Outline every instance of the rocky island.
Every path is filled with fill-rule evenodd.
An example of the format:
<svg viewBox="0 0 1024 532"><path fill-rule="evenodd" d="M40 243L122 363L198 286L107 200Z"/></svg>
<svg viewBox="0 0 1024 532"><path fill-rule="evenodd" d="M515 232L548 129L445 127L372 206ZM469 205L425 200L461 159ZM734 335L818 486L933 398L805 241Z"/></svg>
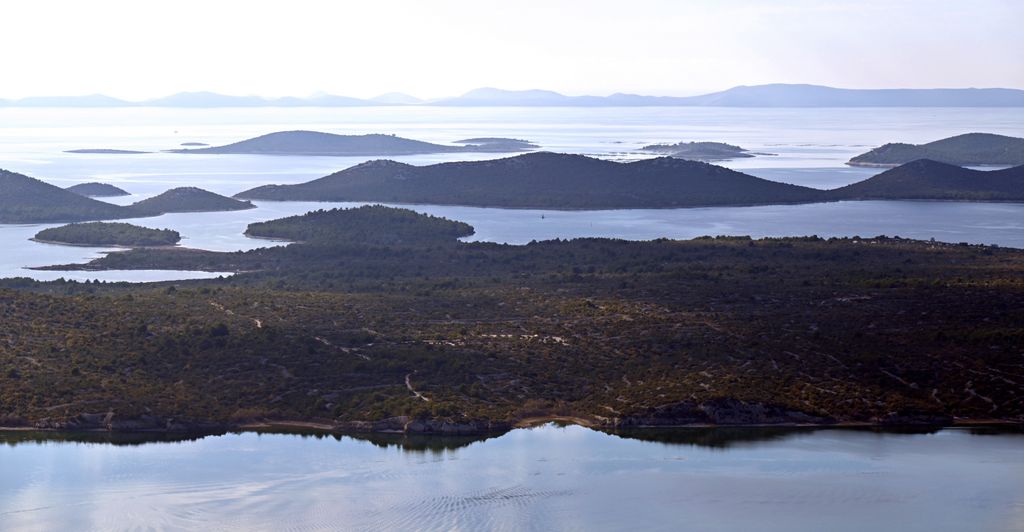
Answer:
<svg viewBox="0 0 1024 532"><path fill-rule="evenodd" d="M719 161L740 158L748 158L756 156L747 150L738 146L719 142L681 142L673 144L654 144L641 147L642 151L661 154L683 159L702 161Z"/></svg>
<svg viewBox="0 0 1024 532"><path fill-rule="evenodd" d="M166 229L153 229L125 223L91 222L71 224L59 227L45 229L36 234L33 239L40 242L84 246L139 247L172 246L177 244L182 238L177 231Z"/></svg>
<svg viewBox="0 0 1024 532"><path fill-rule="evenodd" d="M203 154L249 154L272 155L339 156L388 156L445 153L472 152L501 153L527 151L534 147L529 142L512 139L466 139L489 141L476 143L466 142L456 146L437 144L384 134L344 135L313 131L285 131L272 133L223 146L170 150L176 153Z"/></svg>
<svg viewBox="0 0 1024 532"><path fill-rule="evenodd" d="M900 143L886 144L851 159L847 164L853 166L882 167L892 167L908 163L920 159L927 159L959 166L1013 166L1024 165L1024 138L1020 138L984 133L968 133L919 145Z"/></svg>
<svg viewBox="0 0 1024 532"><path fill-rule="evenodd" d="M90 183L83 183L67 187L66 190L87 197L119 197L128 196L131 194L126 191L113 185L102 183L92 182Z"/></svg>

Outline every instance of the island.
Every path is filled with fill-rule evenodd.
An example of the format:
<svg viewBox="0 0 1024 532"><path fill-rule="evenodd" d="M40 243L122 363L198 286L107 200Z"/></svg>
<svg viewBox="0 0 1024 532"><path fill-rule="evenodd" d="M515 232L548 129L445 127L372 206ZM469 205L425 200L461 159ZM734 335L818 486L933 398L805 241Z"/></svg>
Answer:
<svg viewBox="0 0 1024 532"><path fill-rule="evenodd" d="M232 211L256 208L251 202L238 200L220 195L195 187L179 187L167 191L161 194L130 205L127 209L141 216L154 216L170 213L209 212Z"/></svg>
<svg viewBox="0 0 1024 532"><path fill-rule="evenodd" d="M264 135L223 146L170 150L175 153L200 154L247 154L270 155L339 156L385 156L469 152L502 153L528 151L534 146L526 141L492 138L490 142L471 143L455 146L437 144L384 134L346 135L301 130L277 132Z"/></svg>
<svg viewBox="0 0 1024 532"><path fill-rule="evenodd" d="M131 195L127 191L110 184L94 182L83 183L67 187L65 190L87 197L121 197Z"/></svg>
<svg viewBox="0 0 1024 532"><path fill-rule="evenodd" d="M986 133L969 133L918 145L901 143L887 144L852 158L847 164L853 166L880 167L893 167L921 159L927 159L959 166L1016 166L1024 164L1024 138L1019 138Z"/></svg>
<svg viewBox="0 0 1024 532"><path fill-rule="evenodd" d="M45 229L37 233L33 239L39 242L82 246L139 247L172 246L177 244L182 238L177 231L166 229L154 229L123 223L90 222L72 224L59 227Z"/></svg>
<svg viewBox="0 0 1024 532"><path fill-rule="evenodd" d="M134 217L135 213L123 207L101 202L24 175L0 169L0 223L9 224L75 222L80 221L127 218Z"/></svg>
<svg viewBox="0 0 1024 532"><path fill-rule="evenodd" d="M615 162L578 155L543 152L534 152L503 159L415 166L388 160L370 161L310 182L294 185L272 185L259 187L237 194L242 199L289 201L357 201L438 204L523 208L579 209L670 208L721 205L747 205L822 201L825 193L815 189L769 181L721 167L700 162L664 157L626 163Z"/></svg>
<svg viewBox="0 0 1024 532"><path fill-rule="evenodd" d="M245 236L301 242L337 244L342 242L369 245L393 245L416 246L430 245L472 235L474 231L471 225L438 217L419 214L409 210L391 208L378 205L373 205L350 209L337 209L313 211L303 215L250 224L245 232Z"/></svg>
<svg viewBox="0 0 1024 532"><path fill-rule="evenodd" d="M763 424L945 424L968 421L1022 422L1024 290L1022 250L906 240L894 237L846 238L700 238L686 241L558 240L511 246L458 240L470 227L392 207L329 210L251 226L249 233L293 238L302 242L243 252L215 252L176 248L135 249L108 254L81 267L94 269L177 268L240 272L228 278L137 286L0 280L5 349L0 349L1 424L45 429L158 430L225 430L253 425L318 427L327 430L481 434L546 420L559 420L612 430L641 426Z"/></svg>
<svg viewBox="0 0 1024 532"><path fill-rule="evenodd" d="M64 153L81 154L118 154L123 155L152 153L151 152L143 151L118 149L100 148L98 149L81 149L65 150Z"/></svg>
<svg viewBox="0 0 1024 532"><path fill-rule="evenodd" d="M1024 201L1024 166L989 171L975 170L940 162L923 159L914 161L886 171L865 180L830 191L831 199L844 200L902 200L906 199L986 201Z"/></svg>
<svg viewBox="0 0 1024 532"><path fill-rule="evenodd" d="M715 161L752 157L756 155L739 146L718 142L680 142L673 144L655 144L644 146L640 150L685 159L703 161Z"/></svg>
<svg viewBox="0 0 1024 532"><path fill-rule="evenodd" d="M209 144L200 142L184 142L180 144L181 146L190 147L202 147L209 146Z"/></svg>
<svg viewBox="0 0 1024 532"><path fill-rule="evenodd" d="M510 153L534 150L540 147L538 145L526 140L510 138L490 137L478 137L455 141L455 143L471 148L477 151L504 152Z"/></svg>

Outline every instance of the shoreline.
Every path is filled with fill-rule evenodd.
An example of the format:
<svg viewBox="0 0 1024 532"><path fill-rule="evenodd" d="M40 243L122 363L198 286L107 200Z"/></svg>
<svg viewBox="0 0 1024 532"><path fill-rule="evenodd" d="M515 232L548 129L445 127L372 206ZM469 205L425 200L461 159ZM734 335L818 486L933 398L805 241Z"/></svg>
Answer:
<svg viewBox="0 0 1024 532"><path fill-rule="evenodd" d="M232 432L273 432L306 431L325 434L378 434L426 436L475 436L500 435L519 429L528 429L550 424L572 425L605 432L677 430L700 429L839 429L862 428L894 429L903 428L931 428L938 429L982 427L1024 427L1024 419L980 418L955 418L950 422L904 420L897 423L874 421L841 421L830 423L804 423L800 422L719 424L709 423L691 423L644 425L608 425L584 417L565 415L530 416L509 422L481 422L458 424L435 419L417 420L404 420L400 423L387 423L395 420L333 422L310 420L268 420L231 423L184 423L163 427L144 427L135 425L130 419L123 427L86 426L62 427L26 425L0 426L0 435L7 433L98 434L124 435L135 434L199 436L216 435Z"/></svg>

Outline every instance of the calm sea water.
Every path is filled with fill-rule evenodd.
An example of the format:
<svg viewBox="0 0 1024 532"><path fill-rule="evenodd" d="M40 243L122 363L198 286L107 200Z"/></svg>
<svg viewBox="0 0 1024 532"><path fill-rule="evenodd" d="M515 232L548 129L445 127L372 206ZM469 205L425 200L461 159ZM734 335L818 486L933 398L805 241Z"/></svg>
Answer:
<svg viewBox="0 0 1024 532"><path fill-rule="evenodd" d="M851 430L697 429L643 435L651 441L609 435L578 427L544 426L478 442L447 440L368 441L350 438L233 434L177 443L127 445L36 439L33 434L0 435L0 518L1 528L12 530L587 530L641 530L1024 531L1024 436L1017 434L976 435L961 428L914 435Z"/></svg>
<svg viewBox="0 0 1024 532"><path fill-rule="evenodd" d="M885 142L924 142L964 132L979 131L1024 136L1024 109L900 109L556 108L532 109L496 108L383 108L217 109L0 109L0 166L63 186L90 181L109 182L134 194L114 201L127 204L177 186L197 186L228 195L262 184L304 182L365 161L365 157L281 157L230 155L183 155L158 152L192 141L222 144L273 131L305 128L347 134L389 133L441 143L477 136L504 136L530 139L548 150L581 153L619 160L638 159L637 149L647 143L704 140L731 142L766 155L724 164L765 178L827 189L862 180L879 170L843 166L850 157ZM977 204L957 202L849 202L832 204L761 207L567 212L418 206L414 209L470 222L478 229L474 239L518 243L536 239L599 236L639 239L727 234L759 236L874 236L879 234L1024 247L1024 204ZM45 280L58 278L148 281L221 275L195 272L38 272L25 267L88 261L109 250L46 245L27 240L46 225L20 226L0 225L0 277L24 276ZM237 251L267 244L240 235L248 223L343 204L263 203L250 212L170 215L135 221L144 225L179 230L187 247ZM413 164L495 157L491 154L444 154L396 158ZM65 154L64 149L113 148L156 151L139 155Z"/></svg>

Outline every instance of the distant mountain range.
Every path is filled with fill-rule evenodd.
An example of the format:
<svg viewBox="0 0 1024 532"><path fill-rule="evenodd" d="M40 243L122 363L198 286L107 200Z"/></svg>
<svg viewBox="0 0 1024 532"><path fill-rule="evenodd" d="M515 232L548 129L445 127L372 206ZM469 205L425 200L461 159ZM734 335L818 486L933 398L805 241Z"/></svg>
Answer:
<svg viewBox="0 0 1024 532"><path fill-rule="evenodd" d="M804 84L771 84L752 86L741 86L718 92L690 97L655 96L617 93L607 96L568 96L553 91L535 90L512 91L493 88L475 89L457 97L423 100L403 93L391 93L368 99L323 94L309 97L266 98L257 96L231 96L208 92L187 92L144 101L128 101L101 95L58 97L37 97L14 100L0 100L0 107L143 107L147 106L197 108L236 107L337 107L415 105L455 107L501 106L516 107L709 106L738 107L1024 107L1024 90L999 88L919 89L846 89Z"/></svg>

